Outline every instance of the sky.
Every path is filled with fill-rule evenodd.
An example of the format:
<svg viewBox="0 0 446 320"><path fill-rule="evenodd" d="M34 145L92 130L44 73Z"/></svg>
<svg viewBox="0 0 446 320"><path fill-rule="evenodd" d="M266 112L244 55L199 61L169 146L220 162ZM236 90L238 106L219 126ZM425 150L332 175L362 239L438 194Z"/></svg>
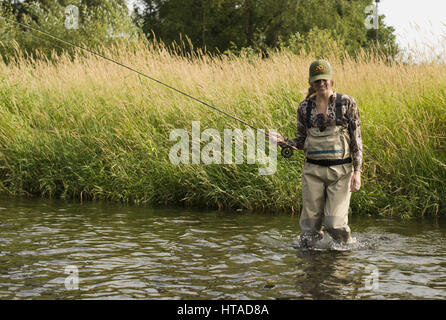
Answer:
<svg viewBox="0 0 446 320"><path fill-rule="evenodd" d="M406 52L418 53L425 52L433 52L438 55L446 53L446 0L380 0L378 7L378 13L385 15L385 24L394 27L396 31L397 41ZM126 0L131 7L136 0Z"/></svg>
<svg viewBox="0 0 446 320"><path fill-rule="evenodd" d="M386 25L393 26L396 30L397 42L405 49L414 52L433 52L437 54L444 54L446 50L446 1L442 0L381 0L378 6L378 13L385 15L384 21Z"/></svg>

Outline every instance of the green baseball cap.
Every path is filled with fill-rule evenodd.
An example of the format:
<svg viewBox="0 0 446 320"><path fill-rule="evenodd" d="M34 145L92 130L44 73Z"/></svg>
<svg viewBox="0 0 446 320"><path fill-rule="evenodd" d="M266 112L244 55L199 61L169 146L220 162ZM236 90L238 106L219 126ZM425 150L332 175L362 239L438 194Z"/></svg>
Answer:
<svg viewBox="0 0 446 320"><path fill-rule="evenodd" d="M331 80L332 78L332 70L330 65L328 61L322 60L317 60L311 63L309 70L309 82L311 83L322 79L327 80Z"/></svg>

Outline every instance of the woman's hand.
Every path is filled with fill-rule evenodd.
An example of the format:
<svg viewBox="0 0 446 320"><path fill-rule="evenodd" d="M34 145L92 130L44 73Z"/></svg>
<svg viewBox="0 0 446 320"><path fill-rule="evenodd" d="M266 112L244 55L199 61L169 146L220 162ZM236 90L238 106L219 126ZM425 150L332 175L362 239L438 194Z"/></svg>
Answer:
<svg viewBox="0 0 446 320"><path fill-rule="evenodd" d="M360 189L361 185L361 172L359 171L354 171L351 181L351 185L350 190L352 192L358 191Z"/></svg>
<svg viewBox="0 0 446 320"><path fill-rule="evenodd" d="M280 134L276 133L269 133L268 136L270 140L278 144L279 146L284 147L288 145L285 140Z"/></svg>

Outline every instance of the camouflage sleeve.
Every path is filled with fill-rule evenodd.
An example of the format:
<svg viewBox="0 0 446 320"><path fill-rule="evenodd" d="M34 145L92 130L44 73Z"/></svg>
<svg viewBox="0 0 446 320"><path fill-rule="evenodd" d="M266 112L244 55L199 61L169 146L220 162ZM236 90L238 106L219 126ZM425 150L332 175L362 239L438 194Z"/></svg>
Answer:
<svg viewBox="0 0 446 320"><path fill-rule="evenodd" d="M348 128L350 136L350 147L353 158L353 162L354 170L362 172L362 162L363 158L362 145L362 140L360 126L360 116L359 109L354 99L350 97L347 112L348 124Z"/></svg>
<svg viewBox="0 0 446 320"><path fill-rule="evenodd" d="M299 104L297 115L297 133L296 138L292 139L286 139L287 142L293 146L300 150L303 150L304 145L307 134L306 129L305 117L304 113L305 107L304 108L305 101L304 101Z"/></svg>

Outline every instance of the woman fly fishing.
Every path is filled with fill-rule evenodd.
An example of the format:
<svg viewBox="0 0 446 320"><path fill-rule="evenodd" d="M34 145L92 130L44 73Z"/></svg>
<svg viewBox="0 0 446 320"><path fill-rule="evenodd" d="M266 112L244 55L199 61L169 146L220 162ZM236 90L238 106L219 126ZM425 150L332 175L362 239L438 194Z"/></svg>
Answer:
<svg viewBox="0 0 446 320"><path fill-rule="evenodd" d="M299 104L297 114L297 136L293 139L287 139L278 134L270 135L271 140L276 140L281 147L292 146L297 149L304 151L306 158L302 173L302 210L300 218L301 244L307 246L322 238L324 231L328 232L333 239L339 243L348 243L351 238L351 231L348 225L348 211L352 192L359 190L361 186L362 146L359 109L353 97L333 91L333 75L331 66L327 61L317 60L310 64L309 73L310 88L307 97ZM325 227L321 226L324 217Z"/></svg>

